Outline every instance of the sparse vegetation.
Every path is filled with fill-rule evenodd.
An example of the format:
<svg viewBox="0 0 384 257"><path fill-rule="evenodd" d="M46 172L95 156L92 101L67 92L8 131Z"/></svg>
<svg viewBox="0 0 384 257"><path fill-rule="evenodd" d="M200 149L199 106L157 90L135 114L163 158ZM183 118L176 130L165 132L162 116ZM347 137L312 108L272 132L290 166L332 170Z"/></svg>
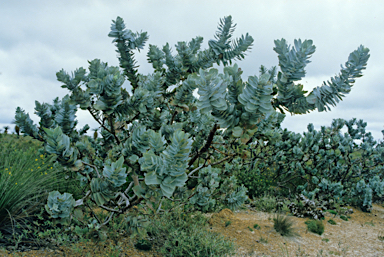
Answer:
<svg viewBox="0 0 384 257"><path fill-rule="evenodd" d="M384 232L380 231L378 235L378 238L379 240L384 242Z"/></svg>
<svg viewBox="0 0 384 257"><path fill-rule="evenodd" d="M368 222L366 222L364 223L371 226L375 226L374 222L372 221Z"/></svg>
<svg viewBox="0 0 384 257"><path fill-rule="evenodd" d="M186 214L180 209L175 209L173 211L157 217L155 217L151 220L147 230L148 236L144 239L151 242L152 246L156 248L158 252L166 256L224 256L227 254L234 253L235 249L235 244L232 242L224 239L221 235L207 230L207 220L205 217L198 213L192 216L191 214Z"/></svg>

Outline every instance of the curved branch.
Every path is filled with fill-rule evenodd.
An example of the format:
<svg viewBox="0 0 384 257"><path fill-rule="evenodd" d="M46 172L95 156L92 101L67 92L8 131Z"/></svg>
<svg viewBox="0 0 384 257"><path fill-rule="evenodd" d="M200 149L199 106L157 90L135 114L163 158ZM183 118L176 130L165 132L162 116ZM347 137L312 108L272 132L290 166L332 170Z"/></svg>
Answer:
<svg viewBox="0 0 384 257"><path fill-rule="evenodd" d="M114 117L112 116L108 116L108 122L110 125L111 129L111 133L114 137L118 145L120 144L120 141L116 135L114 125Z"/></svg>
<svg viewBox="0 0 384 257"><path fill-rule="evenodd" d="M231 158L232 158L238 154L233 154L229 156L225 158L224 158L221 160L214 163L210 164L211 166L219 164ZM198 171L203 168L206 167L206 161L205 163L193 170L188 174L188 177L190 177L197 171Z"/></svg>
<svg viewBox="0 0 384 257"><path fill-rule="evenodd" d="M110 133L112 134L112 133L108 128L104 126L104 124L100 122L100 121L92 112L90 107L87 108L90 113L92 116L100 125L101 126Z"/></svg>
<svg viewBox="0 0 384 257"><path fill-rule="evenodd" d="M202 149L189 161L188 165L189 167L193 165L193 164L199 156L203 153L207 151L212 143L215 133L219 128L219 125L215 123L215 124L211 130L206 143Z"/></svg>
<svg viewBox="0 0 384 257"><path fill-rule="evenodd" d="M101 177L96 166L85 162L84 161L80 161L84 164L92 167L95 169L98 176L98 178L102 178Z"/></svg>

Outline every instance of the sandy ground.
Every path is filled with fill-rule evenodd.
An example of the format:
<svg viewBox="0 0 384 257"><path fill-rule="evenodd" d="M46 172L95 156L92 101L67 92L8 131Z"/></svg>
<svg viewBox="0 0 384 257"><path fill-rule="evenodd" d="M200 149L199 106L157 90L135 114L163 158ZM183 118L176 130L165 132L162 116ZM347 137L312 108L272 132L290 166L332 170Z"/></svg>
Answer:
<svg viewBox="0 0 384 257"><path fill-rule="evenodd" d="M217 231L229 238L233 239L240 248L238 256L352 256L384 256L384 207L375 204L372 213L364 213L355 209L349 220L345 221L327 212L324 222L325 228L324 232L321 236L308 231L305 222L308 218L302 218L292 217L295 222L296 230L300 236L292 238L283 237L273 229L273 220L274 214L261 212L247 211L235 212L233 218L228 215L232 223L225 228L225 223L213 222L212 230ZM332 225L326 221L333 219L338 224ZM254 229L254 224L258 224L261 229Z"/></svg>

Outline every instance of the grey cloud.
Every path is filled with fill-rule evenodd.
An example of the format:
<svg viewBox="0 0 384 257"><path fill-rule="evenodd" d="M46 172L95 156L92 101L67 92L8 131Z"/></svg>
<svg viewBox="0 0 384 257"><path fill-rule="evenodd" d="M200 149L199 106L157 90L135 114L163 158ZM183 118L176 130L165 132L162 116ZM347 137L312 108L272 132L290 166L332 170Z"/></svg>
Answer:
<svg viewBox="0 0 384 257"><path fill-rule="evenodd" d="M309 90L316 86L320 86L322 82L339 73L340 65L346 62L349 54L361 44L371 49L371 57L363 77L358 79L351 93L336 107L326 114L314 112L308 115L287 117L283 124L293 131L302 132L310 121L319 125L329 125L333 117L348 119L354 115L359 119L364 119L372 129L376 138L382 138L380 124L384 123L381 116L383 88L380 77L383 69L382 62L384 55L382 50L384 19L382 15L384 6L376 2L344 1L243 1L212 0L208 1L157 1L153 0L139 1L50 1L46 0L38 1L21 0L1 2L0 15L0 85L0 127L12 121L17 105L26 110L37 123L34 113L34 100L51 103L56 96L62 97L69 92L60 87L60 82L56 81L55 73L63 68L69 73L79 67L88 68L87 60L98 58L110 65L118 66L115 49L108 34L112 20L119 16L123 18L128 28L134 31L147 31L150 37L146 48L136 55L140 72L146 74L153 71L146 58L148 44L163 46L167 41L172 47L179 41L187 41L197 36L204 36L203 47L207 47L208 40L213 38L219 19L231 14L237 26L234 37L238 37L248 32L255 39L254 46L243 61L237 62L244 72L243 81L249 76L258 74L260 65L270 67L278 64L277 54L273 51L274 40L284 38L292 45L294 39L312 39L317 48L307 68L307 77L303 81L305 87ZM97 127L87 113L78 112L79 128L88 122L91 127Z"/></svg>

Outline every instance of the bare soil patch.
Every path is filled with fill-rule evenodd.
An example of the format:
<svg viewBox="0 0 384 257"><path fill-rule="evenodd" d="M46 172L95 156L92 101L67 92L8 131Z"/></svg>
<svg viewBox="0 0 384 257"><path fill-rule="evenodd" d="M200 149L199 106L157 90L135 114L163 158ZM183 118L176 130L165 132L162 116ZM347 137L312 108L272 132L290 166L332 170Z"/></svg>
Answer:
<svg viewBox="0 0 384 257"><path fill-rule="evenodd" d="M239 247L239 252L237 256L384 256L384 207L374 204L372 213L365 213L353 208L354 212L348 221L343 220L333 214L327 213L323 222L325 226L324 232L321 236L308 231L305 222L308 218L303 218L291 217L295 222L299 237L289 238L282 236L273 229L273 220L274 214L254 211L250 210L246 211L235 212L233 216L226 214L227 219L222 219L224 222L219 222L218 215L212 215L213 223L212 230L216 231L233 240ZM332 225L326 221L333 219L338 224ZM258 224L261 229L254 229L254 224ZM226 227L224 223L230 220L231 224Z"/></svg>

